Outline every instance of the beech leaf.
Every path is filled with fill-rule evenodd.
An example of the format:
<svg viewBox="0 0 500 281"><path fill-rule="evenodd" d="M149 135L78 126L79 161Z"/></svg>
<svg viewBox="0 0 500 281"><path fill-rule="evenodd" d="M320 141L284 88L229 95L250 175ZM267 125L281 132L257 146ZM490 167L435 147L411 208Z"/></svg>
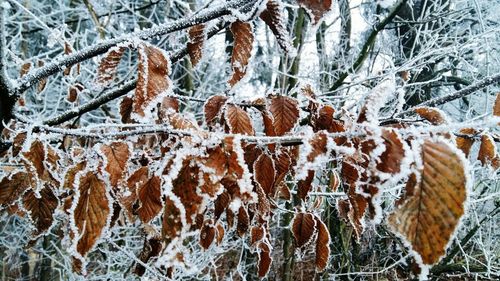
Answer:
<svg viewBox="0 0 500 281"><path fill-rule="evenodd" d="M292 224L292 233L295 239L296 245L299 248L301 248L308 244L312 239L314 233L316 229L316 222L313 215L309 213L296 213L293 219Z"/></svg>
<svg viewBox="0 0 500 281"><path fill-rule="evenodd" d="M467 197L467 179L463 156L459 150L455 149L449 144L441 140L426 140L422 146L422 156L423 168L420 172L420 177L406 187L405 199L388 218L388 223L393 230L406 239L413 250L420 256L423 263L428 265L435 264L445 254L446 248L455 231L460 220L464 213L464 207Z"/></svg>
<svg viewBox="0 0 500 281"><path fill-rule="evenodd" d="M233 86L243 78L246 73L248 64L252 54L253 45L254 37L253 32L253 28L251 24L237 20L231 24L230 29L232 33L234 38L234 42L233 49L231 57L231 65L233 73L228 83Z"/></svg>
<svg viewBox="0 0 500 281"><path fill-rule="evenodd" d="M111 213L110 204L110 196L107 192L105 182L101 179L99 175L91 171L84 172L79 178L79 184L76 197L72 207L73 212L70 216L72 224L77 228L72 230L72 236L76 245L76 250L82 256L75 259L75 267L80 267L80 262L84 262L86 256L95 246L100 238L106 230ZM82 271L85 272L85 267Z"/></svg>
<svg viewBox="0 0 500 281"><path fill-rule="evenodd" d="M274 123L274 129L277 136L281 136L291 131L295 126L298 121L299 115L299 108L298 101L292 98L284 96L278 96L271 99L269 108L272 114Z"/></svg>

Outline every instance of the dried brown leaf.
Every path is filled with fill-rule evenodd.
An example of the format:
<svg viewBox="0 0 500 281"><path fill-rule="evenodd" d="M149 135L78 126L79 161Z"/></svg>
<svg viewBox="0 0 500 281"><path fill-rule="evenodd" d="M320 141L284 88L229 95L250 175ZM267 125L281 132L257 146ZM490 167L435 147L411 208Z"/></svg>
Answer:
<svg viewBox="0 0 500 281"><path fill-rule="evenodd" d="M324 223L320 218L316 217L316 224L318 228L318 233L316 243L316 254L315 263L317 272L321 272L325 270L329 260L330 254L330 234L327 227Z"/></svg>
<svg viewBox="0 0 500 281"><path fill-rule="evenodd" d="M310 16L313 22L313 24L317 24L326 13L330 10L332 5L332 1L330 0L298 0L299 5L305 8L308 13Z"/></svg>
<svg viewBox="0 0 500 281"><path fill-rule="evenodd" d="M391 228L405 238L409 243L414 251L420 255L424 264L435 264L445 254L446 248L464 212L464 205L467 198L467 178L463 160L458 151L443 141L426 140L422 147L422 153L423 169L421 173L419 182L415 182L417 186L411 186L410 190L412 194L389 216L388 221Z"/></svg>
<svg viewBox="0 0 500 281"><path fill-rule="evenodd" d="M299 105L297 100L289 97L283 96L278 96L271 99L269 109L272 114L273 118L274 129L277 136L281 136L286 134L290 132L295 126L298 121L299 115Z"/></svg>
<svg viewBox="0 0 500 281"><path fill-rule="evenodd" d="M295 239L296 246L299 248L302 248L312 240L314 232L316 231L316 223L313 215L309 213L296 213L293 219L292 224L292 233Z"/></svg>
<svg viewBox="0 0 500 281"><path fill-rule="evenodd" d="M237 105L228 104L226 105L225 116L226 122L229 127L229 131L234 134L253 135L255 134L251 119L246 111Z"/></svg>
<svg viewBox="0 0 500 281"><path fill-rule="evenodd" d="M201 59L203 54L202 54L204 43L206 39L205 28L205 24L199 24L190 28L188 32L189 37L189 41L187 44L187 49L192 65L196 66Z"/></svg>
<svg viewBox="0 0 500 281"><path fill-rule="evenodd" d="M130 156L130 152L127 143L123 142L113 142L108 145L104 143L100 148L102 152L106 158L106 165L105 169L109 174L110 178L110 182L112 186L117 186L118 182L122 179L127 166L128 161Z"/></svg>
<svg viewBox="0 0 500 281"><path fill-rule="evenodd" d="M116 75L118 66L124 53L127 49L124 47L116 47L110 49L104 56L101 60L99 64L97 76L97 82L104 86L108 85L112 82Z"/></svg>
<svg viewBox="0 0 500 281"><path fill-rule="evenodd" d="M159 95L165 92L170 86L171 82L168 77L169 71L169 61L161 49L149 45L141 44L138 49L139 55L138 76L136 89L134 97L133 111L141 117L145 117L147 110L151 110L155 102L162 102L157 100Z"/></svg>
<svg viewBox="0 0 500 281"><path fill-rule="evenodd" d="M422 118L434 125L439 125L448 123L447 122L447 118L441 110L435 108L429 107L419 107L414 110L421 118Z"/></svg>
<svg viewBox="0 0 500 281"><path fill-rule="evenodd" d="M292 46L290 36L288 31L286 27L286 17L284 12L284 8L280 0L268 0L266 5L266 9L261 12L260 17L269 27L274 35L278 44L284 52L293 54L295 51Z"/></svg>
<svg viewBox="0 0 500 281"><path fill-rule="evenodd" d="M253 30L251 23L242 22L238 20L231 24L230 29L233 35L234 41L233 49L231 57L231 65L233 73L228 83L233 86L243 78L246 73L246 69L252 54L253 44L254 39Z"/></svg>
<svg viewBox="0 0 500 281"><path fill-rule="evenodd" d="M212 225L210 221L207 221L203 226L200 231L200 239L199 243L205 250L208 249L213 242L216 235L216 228Z"/></svg>
<svg viewBox="0 0 500 281"><path fill-rule="evenodd" d="M268 244L263 242L262 241L259 245L258 262L258 276L261 278L265 278L268 273L271 267L271 264L273 260L271 256L271 250Z"/></svg>
<svg viewBox="0 0 500 281"><path fill-rule="evenodd" d="M216 123L217 119L221 119L222 109L228 98L224 96L214 95L216 96L211 96L206 102L204 106L204 109L205 121L208 126L212 126Z"/></svg>
<svg viewBox="0 0 500 281"><path fill-rule="evenodd" d="M109 198L105 183L98 174L88 171L80 176L79 181L79 185L77 191L78 196L74 197L76 201L73 202L73 212L70 216L72 224L76 226L76 229L72 229L72 236L76 245L77 252L84 258L87 256L88 252L92 250L97 243L101 236L106 230L108 221L111 214ZM78 261L83 262L83 260L75 260L75 267L78 268Z"/></svg>
<svg viewBox="0 0 500 281"><path fill-rule="evenodd" d="M272 190L275 178L275 168L274 161L268 154L262 153L257 159L254 163L253 167L255 180L260 186L263 190L266 195L270 194Z"/></svg>
<svg viewBox="0 0 500 281"><path fill-rule="evenodd" d="M29 216L33 222L35 227L35 231L34 235L37 236L44 233L46 231L52 226L54 219L54 213L57 208L59 204L59 201L52 191L53 190L46 185L39 193L40 197L36 196L34 191L30 190L26 192L23 198L24 207L28 212Z"/></svg>
<svg viewBox="0 0 500 281"><path fill-rule="evenodd" d="M457 148L458 148L463 151L466 157L468 157L470 153L470 150L473 144L474 144L474 140L473 135L477 134L476 130L472 128L462 128L459 132L459 134L468 135L471 137L465 137L458 136L456 139Z"/></svg>
<svg viewBox="0 0 500 281"><path fill-rule="evenodd" d="M242 205L239 209L238 215L237 228L238 235L241 237L243 237L247 231L248 230L250 221L248 213L245 207L243 206Z"/></svg>
<svg viewBox="0 0 500 281"><path fill-rule="evenodd" d="M497 150L494 139L488 134L486 134L481 136L481 143L478 155L478 159L482 164L484 166L489 165L494 169L498 169L500 166L500 156Z"/></svg>

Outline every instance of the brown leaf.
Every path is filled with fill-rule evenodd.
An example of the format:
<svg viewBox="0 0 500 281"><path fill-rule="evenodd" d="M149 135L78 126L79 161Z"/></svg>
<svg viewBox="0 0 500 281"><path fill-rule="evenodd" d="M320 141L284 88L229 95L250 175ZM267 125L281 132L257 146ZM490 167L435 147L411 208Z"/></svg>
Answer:
<svg viewBox="0 0 500 281"><path fill-rule="evenodd" d="M268 273L271 267L272 260L273 260L271 256L271 250L268 245L267 243L262 242L259 244L258 261L258 275L260 278L264 278Z"/></svg>
<svg viewBox="0 0 500 281"><path fill-rule="evenodd" d="M274 122L274 129L277 136L281 136L286 134L292 130L295 126L298 120L299 116L299 106L298 101L292 98L284 96L278 96L271 99L269 108L272 114Z"/></svg>
<svg viewBox="0 0 500 281"><path fill-rule="evenodd" d="M167 197L165 200L165 204L163 216L162 221L162 235L166 240L168 242L175 238L179 237L182 229L181 213L179 209L175 204L173 200Z"/></svg>
<svg viewBox="0 0 500 281"><path fill-rule="evenodd" d="M312 240L314 233L316 229L316 223L313 215L309 213L296 213L294 218L292 222L292 233L295 239L296 245L298 248L302 248Z"/></svg>
<svg viewBox="0 0 500 281"><path fill-rule="evenodd" d="M161 179L157 176L152 176L139 187L137 191L138 199L140 203L140 207L137 209L137 213L142 222L149 223L152 219L158 215L162 208L161 193Z"/></svg>
<svg viewBox="0 0 500 281"><path fill-rule="evenodd" d="M298 191L297 192L298 197L305 201L311 189L314 178L315 173L313 170L309 170L306 178L298 181L297 186Z"/></svg>
<svg viewBox="0 0 500 281"><path fill-rule="evenodd" d="M263 190L266 195L270 194L272 190L275 178L275 167L273 159L269 156L263 152L257 159L254 163L253 166L255 180L260 186Z"/></svg>
<svg viewBox="0 0 500 281"><path fill-rule="evenodd" d="M216 226L216 239L217 245L221 245L224 237L225 231L223 226L219 223L217 223Z"/></svg>
<svg viewBox="0 0 500 281"><path fill-rule="evenodd" d="M28 73L31 68L31 62L27 62L23 64L22 65L20 71L20 77L22 77Z"/></svg>
<svg viewBox="0 0 500 281"><path fill-rule="evenodd" d="M189 165L190 161L184 161L183 166L177 177L173 182L173 193L178 196L182 203L185 209L186 219L188 224L192 224L197 214L199 213L202 201L202 197L198 196L197 190L199 182L199 168L196 166L192 167Z"/></svg>
<svg viewBox="0 0 500 281"><path fill-rule="evenodd" d="M283 181L286 175L288 174L292 167L291 158L288 152L284 151L282 151L282 152L276 155L275 155L274 159L275 167L275 180L273 190L273 194L276 190L277 186L281 184Z"/></svg>
<svg viewBox="0 0 500 281"><path fill-rule="evenodd" d="M254 245L256 243L260 241L264 238L265 233L264 231L264 227L259 225L260 226L253 226L251 229L251 241L250 245Z"/></svg>
<svg viewBox="0 0 500 281"><path fill-rule="evenodd" d="M500 116L500 93L497 93L497 94L494 105L493 110L493 115L496 116Z"/></svg>
<svg viewBox="0 0 500 281"><path fill-rule="evenodd" d="M205 28L205 24L199 24L190 28L188 32L189 37L189 41L187 44L187 49L192 65L196 66L201 59L203 54L202 54L204 43L206 39Z"/></svg>
<svg viewBox="0 0 500 281"><path fill-rule="evenodd" d="M142 249L141 252L138 257L141 262L142 260L142 263L147 264L148 262L151 258L159 256L163 248L163 246L162 239L158 237L154 237L150 238L146 238ZM146 268L140 263L136 263L135 266L134 273L140 276L144 275Z"/></svg>
<svg viewBox="0 0 500 281"><path fill-rule="evenodd" d="M474 143L474 138L472 135L478 134L476 130L472 128L462 128L459 132L459 134L468 135L471 137L462 137L458 136L456 139L457 148L458 148L463 151L466 157L468 157L472 146Z"/></svg>
<svg viewBox="0 0 500 281"><path fill-rule="evenodd" d="M226 208L229 206L230 200L231 199L229 194L225 191L224 192L220 194L217 198L214 203L214 216L216 220L218 220Z"/></svg>
<svg viewBox="0 0 500 281"><path fill-rule="evenodd" d="M220 119L222 114L221 110L228 98L224 96L220 96L216 95L215 96L211 96L206 102L204 106L204 109L205 121L208 126L212 126L215 125L217 119Z"/></svg>
<svg viewBox="0 0 500 281"><path fill-rule="evenodd" d="M127 143L123 142L113 142L108 145L104 144L99 147L106 158L106 165L105 169L109 174L110 178L110 182L112 186L117 186L118 183L122 178L126 169L128 160L130 156L130 152Z"/></svg>
<svg viewBox="0 0 500 281"><path fill-rule="evenodd" d="M379 157L377 165L377 169L382 172L388 173L395 174L399 173L401 169L401 165L402 161L405 156L405 152L403 146L403 142L402 140L395 130L384 129L382 133L382 138L384 142L385 147L385 151Z"/></svg>
<svg viewBox="0 0 500 281"><path fill-rule="evenodd" d="M161 49L149 45L141 44L138 50L139 55L138 76L136 89L134 97L133 111L141 117L145 117L147 111L153 109L154 103L159 103L158 96L166 91L170 86L171 82L168 77L169 65L169 61Z"/></svg>
<svg viewBox="0 0 500 281"><path fill-rule="evenodd" d="M74 103L77 100L79 93L83 91L84 90L84 86L80 83L77 82L69 87L68 92L67 98L68 102Z"/></svg>
<svg viewBox="0 0 500 281"><path fill-rule="evenodd" d="M208 249L213 242L216 234L216 230L214 226L209 222L211 221L207 221L203 226L200 231L200 244L205 250Z"/></svg>
<svg viewBox="0 0 500 281"><path fill-rule="evenodd" d="M234 41L233 49L231 57L231 65L233 72L232 76L228 82L232 87L243 78L246 73L246 67L247 67L252 54L253 44L254 39L253 30L251 23L242 22L238 20L230 24L230 29L233 35Z"/></svg>
<svg viewBox="0 0 500 281"><path fill-rule="evenodd" d="M158 113L160 120L166 120L170 112L179 112L179 103L178 99L174 97L167 96L163 98L159 108L159 112Z"/></svg>
<svg viewBox="0 0 500 281"><path fill-rule="evenodd" d="M332 1L330 0L298 0L299 5L306 9L313 22L313 24L317 24L326 13L330 10L332 5Z"/></svg>
<svg viewBox="0 0 500 281"><path fill-rule="evenodd" d="M55 179L52 174L57 168L57 162L59 159L59 157L53 149L49 146L44 145L41 141L35 140L31 145L29 150L22 153L23 157L27 160L25 163L26 170L37 175L38 178L45 181L50 182L50 184L54 186L58 186L59 184Z"/></svg>
<svg viewBox="0 0 500 281"><path fill-rule="evenodd" d="M97 76L97 83L98 83L104 86L108 85L112 82L115 77L117 72L117 68L126 49L125 47L116 47L110 49L104 56L101 60L99 64Z"/></svg>
<svg viewBox="0 0 500 281"><path fill-rule="evenodd" d="M238 214L237 229L238 235L241 237L243 237L247 231L249 226L250 221L249 220L249 216L247 211L244 206L240 206Z"/></svg>
<svg viewBox="0 0 500 281"><path fill-rule="evenodd" d="M76 226L76 229L72 229L72 236L75 240L77 252L85 259L89 251L92 250L101 236L106 230L108 220L111 214L109 198L105 183L97 174L92 171L87 171L79 179L79 185L77 191L78 196L75 197L72 209L75 211L70 216L72 224ZM74 265L78 268L78 263ZM83 260L78 261L83 262Z"/></svg>
<svg viewBox="0 0 500 281"><path fill-rule="evenodd" d="M16 172L18 173L11 174L2 178L0 182L0 207L6 207L14 203L24 191L31 187L35 186L35 183L32 183L32 180L28 174L24 172Z"/></svg>
<svg viewBox="0 0 500 281"><path fill-rule="evenodd" d="M198 130L199 128L195 121L190 119L186 116L180 113L173 113L165 116L165 118L164 122L171 125L174 129L181 130Z"/></svg>
<svg viewBox="0 0 500 281"><path fill-rule="evenodd" d="M467 198L467 178L463 160L459 153L448 144L441 141L426 140L422 147L422 153L423 169L420 176L420 181L411 187L412 194L389 216L388 221L391 228L405 238L409 243L414 251L420 255L424 264L435 264L445 253L447 245L464 213L464 205Z"/></svg>
<svg viewBox="0 0 500 281"><path fill-rule="evenodd" d="M273 33L279 46L281 47L284 52L289 53L294 53L295 51L292 46L290 36L288 31L286 27L286 17L284 13L284 8L281 1L273 0L268 0L266 5L266 9L261 12L260 17L269 27Z"/></svg>
<svg viewBox="0 0 500 281"><path fill-rule="evenodd" d="M45 186L40 192L40 196L41 197L37 198L34 192L30 190L26 192L23 198L24 207L28 212L28 214L35 226L35 236L42 234L50 228L53 222L53 215L59 204L59 201L49 186Z"/></svg>
<svg viewBox="0 0 500 281"><path fill-rule="evenodd" d="M489 165L496 170L500 167L500 157L497 151L497 149L494 140L490 135L486 134L481 136L481 143L478 155L478 159L482 164L484 166Z"/></svg>
<svg viewBox="0 0 500 281"><path fill-rule="evenodd" d="M421 118L422 118L426 120L430 123L434 125L439 125L448 123L447 122L447 118L441 110L435 108L429 107L419 107L414 110Z"/></svg>
<svg viewBox="0 0 500 281"><path fill-rule="evenodd" d="M64 45L64 53L67 55L72 53L73 51L72 47L71 46L68 42L65 42ZM66 67L63 72L63 75L66 76L70 75L71 71L71 66L67 67Z"/></svg>
<svg viewBox="0 0 500 281"><path fill-rule="evenodd" d="M131 115L133 108L133 98L126 96L125 96L120 103L120 109L121 121L124 123L132 123Z"/></svg>
<svg viewBox="0 0 500 281"><path fill-rule="evenodd" d="M318 233L316 243L316 254L315 263L317 272L323 272L328 264L330 254L330 234L327 227L324 223L320 218L316 217L316 224L318 227Z"/></svg>
<svg viewBox="0 0 500 281"><path fill-rule="evenodd" d="M74 186L75 181L75 177L77 173L85 169L86 165L86 162L82 161L70 167L66 172L66 173L64 177L63 188L72 190Z"/></svg>
<svg viewBox="0 0 500 281"><path fill-rule="evenodd" d="M225 116L226 122L229 127L229 131L234 134L254 135L255 133L253 127L252 122L247 112L243 109L238 106L230 104L226 104Z"/></svg>

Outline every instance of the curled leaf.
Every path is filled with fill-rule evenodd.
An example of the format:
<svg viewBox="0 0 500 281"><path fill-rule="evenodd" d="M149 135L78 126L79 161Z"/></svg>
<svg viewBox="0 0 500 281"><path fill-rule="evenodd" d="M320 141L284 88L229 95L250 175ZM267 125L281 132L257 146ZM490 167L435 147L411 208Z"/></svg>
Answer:
<svg viewBox="0 0 500 281"><path fill-rule="evenodd" d="M493 139L490 135L486 134L481 136L481 143L478 155L478 159L482 164L483 166L490 165L492 168L497 169L500 167L500 156L497 150L495 143Z"/></svg>
<svg viewBox="0 0 500 281"><path fill-rule="evenodd" d="M316 271L321 272L325 270L330 256L330 234L327 227L321 219L315 216L316 224L318 227L318 233L316 243L316 257L315 259Z"/></svg>

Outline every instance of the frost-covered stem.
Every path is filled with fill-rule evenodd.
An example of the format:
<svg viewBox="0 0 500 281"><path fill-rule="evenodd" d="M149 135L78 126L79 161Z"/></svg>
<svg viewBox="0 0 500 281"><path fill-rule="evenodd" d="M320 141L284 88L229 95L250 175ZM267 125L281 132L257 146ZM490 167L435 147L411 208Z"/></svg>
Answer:
<svg viewBox="0 0 500 281"><path fill-rule="evenodd" d="M419 107L424 106L432 107L445 104L452 101L469 95L474 93L479 90L488 86L496 83L500 83L500 73L488 77L480 81L461 90L451 94L441 97L436 98L429 100L409 109L402 112L395 116L397 118L413 112L415 108Z"/></svg>
<svg viewBox="0 0 500 281"><path fill-rule="evenodd" d="M70 120L83 114L96 109L110 101L122 96L136 88L137 78L118 87L105 92L100 95L96 98L78 107L74 108L62 113L59 115L44 121L43 124L48 125L58 125ZM185 56L187 55L187 47L175 53L170 57L170 61L172 64L175 63ZM207 38L211 38L221 30L227 26L227 24L221 21L220 23L207 32Z"/></svg>
<svg viewBox="0 0 500 281"><path fill-rule="evenodd" d="M375 42L377 36L379 32L383 30L392 21L399 11L408 0L399 0L393 7L389 13L384 19L374 26L370 34L363 45L359 54L352 66L348 68L343 68L347 71L340 73L339 77L330 88L330 92L334 91L342 85L344 81L349 75L351 71L356 72L360 69L363 63L368 56L370 50Z"/></svg>
<svg viewBox="0 0 500 281"><path fill-rule="evenodd" d="M66 55L62 55L42 67L33 70L21 78L16 84L17 86L14 93L16 97L21 93L27 90L29 87L42 78L47 77L73 65L104 53L118 44L126 41L139 39L146 40L156 36L163 35L182 30L198 24L207 22L214 19L219 18L226 15L230 15L235 8L242 12L246 12L253 9L253 6L257 0L236 0L223 5L212 8L208 8L190 17L184 18L168 24L164 24L140 31L125 35L98 43L98 44L87 47L79 51Z"/></svg>

